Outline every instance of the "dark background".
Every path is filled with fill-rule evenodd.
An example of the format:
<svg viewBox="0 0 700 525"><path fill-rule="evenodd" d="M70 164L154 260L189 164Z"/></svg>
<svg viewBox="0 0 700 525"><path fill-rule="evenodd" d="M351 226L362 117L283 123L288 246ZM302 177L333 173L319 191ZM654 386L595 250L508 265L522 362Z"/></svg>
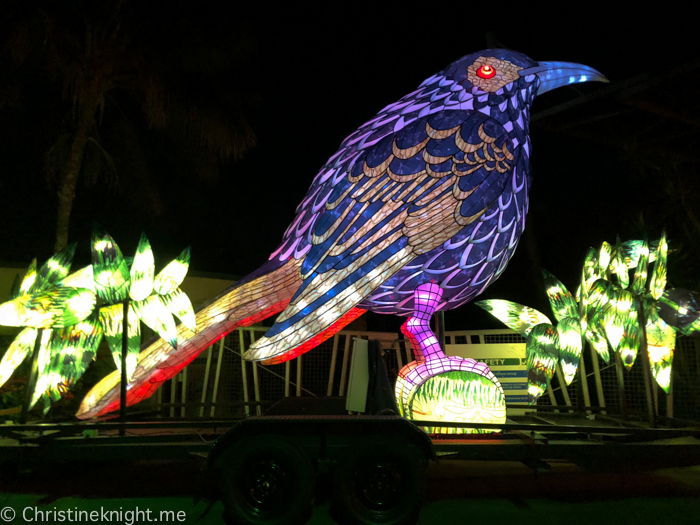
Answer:
<svg viewBox="0 0 700 525"><path fill-rule="evenodd" d="M263 263L277 244L314 175L347 135L385 106L414 89L423 80L465 54L487 47L487 41L523 52L537 60L567 60L590 65L606 75L612 84L582 84L548 93L534 103L532 129L534 183L526 233L509 269L482 297L511 299L550 313L538 269L545 266L574 291L587 247L645 235L657 238L665 225L681 265L670 271L671 283L692 287L697 280L695 248L684 241L683 213L674 207L673 188L667 189L663 171L644 176L634 160L641 153L656 159L682 152L683 177L691 184L690 196L697 195L697 157L700 100L697 96L698 44L694 15L666 3L644 13L636 8L596 11L584 4L561 3L561 8L545 10L529 3L432 3L410 8L405 2L367 8L354 4L329 4L316 10L299 3L281 8L266 5L181 1L141 3L136 12L146 42L168 42L179 36L223 41L244 33L250 52L235 70L213 79L189 80L201 94L234 88L247 96L243 110L258 142L239 162L222 165L217 182L207 182L182 172L175 153L146 130L141 138L155 155L151 168L160 193L161 212L157 214L123 187L99 183L89 188L79 183L72 216L70 241L80 243L76 264L88 262L88 242L92 220L101 223L128 255L134 252L141 230L149 235L158 264L165 264L186 245L192 245L192 271L245 275ZM42 161L59 124L53 115L55 88L38 79L24 94L22 110L0 107L0 260L26 265L33 256L44 261L52 252L55 217L55 186L45 180ZM469 304L446 314L447 330L501 327L499 323ZM7 2L2 34L12 30L13 14L27 11L22 3ZM369 329L395 330L402 321L372 316ZM638 106L639 99L663 111L645 111ZM646 123L654 129L639 138ZM585 104L570 105L585 96Z"/></svg>

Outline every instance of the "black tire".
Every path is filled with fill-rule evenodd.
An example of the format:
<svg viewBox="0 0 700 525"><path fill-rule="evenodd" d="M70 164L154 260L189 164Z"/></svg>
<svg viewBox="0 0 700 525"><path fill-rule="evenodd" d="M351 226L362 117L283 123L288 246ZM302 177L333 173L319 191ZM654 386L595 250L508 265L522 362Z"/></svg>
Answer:
<svg viewBox="0 0 700 525"><path fill-rule="evenodd" d="M314 471L310 461L303 452L280 437L274 436L257 436L244 438L234 443L230 450L223 456L218 464L220 479L221 497L224 507L224 517L227 523L236 524L275 525L295 525L306 522L310 515L311 503L314 492Z"/></svg>
<svg viewBox="0 0 700 525"><path fill-rule="evenodd" d="M334 497L331 511L334 519L340 523L347 525L381 524L386 525L412 524L417 522L424 495L424 472L426 463L423 454L404 439L377 437L369 437L357 442L337 465L334 474Z"/></svg>

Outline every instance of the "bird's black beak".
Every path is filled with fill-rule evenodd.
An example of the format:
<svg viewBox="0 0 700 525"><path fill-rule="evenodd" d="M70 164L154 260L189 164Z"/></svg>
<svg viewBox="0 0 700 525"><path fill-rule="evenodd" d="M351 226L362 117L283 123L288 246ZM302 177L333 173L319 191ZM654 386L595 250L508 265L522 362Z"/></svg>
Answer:
<svg viewBox="0 0 700 525"><path fill-rule="evenodd" d="M596 70L588 66L576 63L566 62L539 62L538 66L533 67L520 70L518 74L522 77L536 75L540 80L540 85L537 91L538 95L566 85L585 82L598 81L608 83L609 81L606 77Z"/></svg>

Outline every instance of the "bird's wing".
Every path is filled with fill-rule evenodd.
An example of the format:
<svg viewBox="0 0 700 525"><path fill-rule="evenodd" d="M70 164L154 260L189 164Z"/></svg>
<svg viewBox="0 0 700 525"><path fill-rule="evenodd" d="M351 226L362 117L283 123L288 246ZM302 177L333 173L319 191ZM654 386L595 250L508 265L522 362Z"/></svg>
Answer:
<svg viewBox="0 0 700 525"><path fill-rule="evenodd" d="M244 357L256 360L270 360L298 346L329 327L412 259L441 245L482 216L498 199L507 183L518 169L519 151L505 128L495 120L480 112L442 111L418 119L359 154L342 179L336 184L326 202L325 210L312 227L312 244L301 267L302 285L266 336L255 343Z"/></svg>

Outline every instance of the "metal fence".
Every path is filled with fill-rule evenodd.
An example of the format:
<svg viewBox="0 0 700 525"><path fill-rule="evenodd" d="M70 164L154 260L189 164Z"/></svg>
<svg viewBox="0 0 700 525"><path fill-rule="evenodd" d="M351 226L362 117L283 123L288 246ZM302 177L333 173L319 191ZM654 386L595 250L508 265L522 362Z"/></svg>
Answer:
<svg viewBox="0 0 700 525"><path fill-rule="evenodd" d="M379 341L383 349L390 381L394 382L401 367L415 358L409 343L396 333L342 331L310 352L285 363L274 365L262 365L243 360L241 354L267 330L263 327L249 327L236 330L207 349L177 376L163 386L142 409L155 410L163 417L243 417L262 413L265 408L284 397L293 396L342 396L346 394L353 347L352 338L374 339ZM569 386L559 382L560 373L555 375L547 394L540 398L538 405L599 406L618 413L621 409L617 375L613 359L609 363L587 350L583 363L587 377L585 393L578 374ZM680 337L677 341L673 371L673 393L668 397L659 387L654 388L660 414L700 421L700 338ZM482 331L446 331L446 344L512 344L525 346L525 338L510 330L486 330ZM637 363L630 370L624 372L625 395L630 413L644 414L647 405L642 364Z"/></svg>

